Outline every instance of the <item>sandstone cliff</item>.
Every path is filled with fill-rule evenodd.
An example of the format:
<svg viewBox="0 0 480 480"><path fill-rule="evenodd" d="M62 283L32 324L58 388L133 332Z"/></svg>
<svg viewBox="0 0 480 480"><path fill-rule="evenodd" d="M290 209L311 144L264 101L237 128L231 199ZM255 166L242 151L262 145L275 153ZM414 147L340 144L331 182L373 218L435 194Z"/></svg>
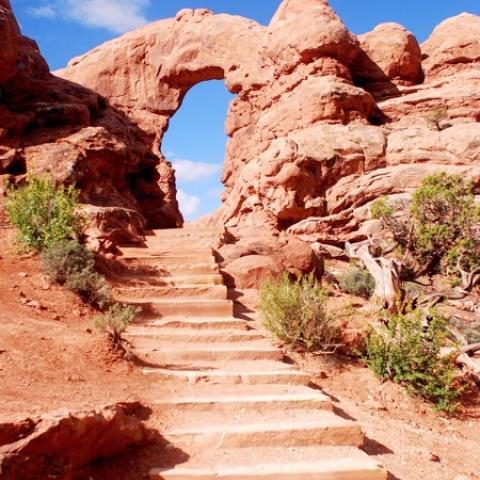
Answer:
<svg viewBox="0 0 480 480"><path fill-rule="evenodd" d="M226 124L229 140L223 175L225 190L221 209L213 219L232 228L259 224L272 231L286 230L307 240L335 243L362 237L369 225L366 204L380 195L409 193L426 174L440 170L456 171L480 179L479 149L480 133L480 17L464 14L441 23L422 47L410 32L398 24L385 24L358 38L347 30L325 0L285 0L267 28L240 17L213 14L206 10L183 10L175 18L160 21L111 41L74 60L58 75L82 84L102 94L116 107L133 119L160 144L171 117L181 105L184 96L197 82L223 78L229 90L237 95L230 108ZM429 118L439 109L446 112L445 129L436 127Z"/></svg>
<svg viewBox="0 0 480 480"><path fill-rule="evenodd" d="M128 118L125 113L110 106L108 100L91 90L51 74L34 41L21 35L8 0L0 0L0 190L9 182L21 182L27 172L49 172L57 182L76 185L82 192L82 199L93 221L90 235L112 234L125 238L136 238L146 226L159 227L175 227L182 223L175 196L175 184L173 172L169 165L152 147L152 138Z"/></svg>

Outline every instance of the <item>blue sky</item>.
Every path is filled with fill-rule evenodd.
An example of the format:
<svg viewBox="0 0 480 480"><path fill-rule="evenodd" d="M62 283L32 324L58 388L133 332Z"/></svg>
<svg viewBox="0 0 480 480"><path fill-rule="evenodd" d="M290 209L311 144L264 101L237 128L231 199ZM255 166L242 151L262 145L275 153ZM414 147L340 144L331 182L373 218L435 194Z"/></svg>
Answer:
<svg viewBox="0 0 480 480"><path fill-rule="evenodd" d="M216 12L223 12L245 16L266 25L282 0L11 0L14 9L24 34L35 39L52 70L62 67L72 58L89 50L97 45L148 22L173 16L182 8L208 8ZM176 164L181 205L187 219L194 219L212 211L220 205L219 195L222 190L220 178L227 138L224 133L224 122L229 103L233 97L225 88L223 82L209 82L195 86L188 94L182 107L173 118L163 144L163 153ZM379 23L393 21L403 24L416 35L419 41L424 41L436 25L446 18L465 11L480 15L480 0L361 0L331 0L331 4L350 29L356 33L363 33L372 29Z"/></svg>

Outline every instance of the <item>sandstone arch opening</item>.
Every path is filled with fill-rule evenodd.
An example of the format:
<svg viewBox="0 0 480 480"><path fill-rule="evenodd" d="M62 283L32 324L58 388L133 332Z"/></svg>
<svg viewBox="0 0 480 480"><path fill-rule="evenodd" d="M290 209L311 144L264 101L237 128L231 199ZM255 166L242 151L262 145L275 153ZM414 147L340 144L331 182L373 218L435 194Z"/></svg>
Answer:
<svg viewBox="0 0 480 480"><path fill-rule="evenodd" d="M186 94L179 109L170 120L168 129L163 137L161 149L164 156L167 160L171 161L176 172L177 198L182 213L186 222L192 221L212 213L221 206L220 196L224 189L221 178L228 138L224 127L230 102L235 97L226 88L223 80L210 80L201 82L193 86Z"/></svg>

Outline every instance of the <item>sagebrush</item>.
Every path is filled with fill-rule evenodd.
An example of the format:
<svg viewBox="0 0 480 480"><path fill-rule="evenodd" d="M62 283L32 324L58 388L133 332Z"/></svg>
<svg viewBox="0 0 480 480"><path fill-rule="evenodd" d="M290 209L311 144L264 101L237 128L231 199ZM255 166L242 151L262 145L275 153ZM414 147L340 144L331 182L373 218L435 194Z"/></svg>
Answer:
<svg viewBox="0 0 480 480"><path fill-rule="evenodd" d="M61 240L78 238L84 222L82 217L79 213L78 206L79 192L74 187L56 186L52 179L47 175L40 176L28 175L27 184L17 189L10 189L6 202L6 211L10 221L17 229L17 238L26 249L40 251Z"/></svg>
<svg viewBox="0 0 480 480"><path fill-rule="evenodd" d="M108 307L112 302L112 298L110 289L104 277L97 273L95 267L95 258L93 253L81 244L74 240L61 240L52 244L42 252L41 257L43 268L54 281L79 294L87 301L91 304L102 309Z"/></svg>
<svg viewBox="0 0 480 480"><path fill-rule="evenodd" d="M457 369L448 356L442 355L442 348L448 344L449 329L447 320L435 312L431 312L426 319L422 312L418 310L404 314L393 314L388 316L385 323L373 326L366 339L366 354L365 358L368 365L378 376L405 385L410 393L421 396L435 404L437 409L441 411L454 412L457 407L457 400L462 391L455 378Z"/></svg>
<svg viewBox="0 0 480 480"><path fill-rule="evenodd" d="M301 347L310 351L327 350L334 348L338 332L334 319L326 311L327 293L317 281L313 275L303 276L297 279L292 279L286 272L277 280L268 282L261 288L260 303L260 308L263 314L265 327L277 337L282 340L290 347Z"/></svg>
<svg viewBox="0 0 480 480"><path fill-rule="evenodd" d="M375 289L375 281L371 274L367 270L361 269L355 266L350 266L347 272L340 280L339 286L341 290L349 294L359 296L368 299L371 297Z"/></svg>
<svg viewBox="0 0 480 480"><path fill-rule="evenodd" d="M97 315L94 319L94 326L101 332L107 334L113 347L116 349L121 348L125 350L122 335L130 324L134 321L140 310L138 307L130 306L119 303L115 303L108 308L104 313Z"/></svg>

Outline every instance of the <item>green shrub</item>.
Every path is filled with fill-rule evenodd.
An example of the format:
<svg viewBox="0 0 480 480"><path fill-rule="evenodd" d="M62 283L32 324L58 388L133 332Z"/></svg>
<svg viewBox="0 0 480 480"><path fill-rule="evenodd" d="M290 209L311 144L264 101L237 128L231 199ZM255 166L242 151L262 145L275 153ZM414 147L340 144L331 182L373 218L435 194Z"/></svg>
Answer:
<svg viewBox="0 0 480 480"><path fill-rule="evenodd" d="M122 335L130 324L134 321L140 310L138 307L129 306L118 303L115 303L105 312L99 315L94 318L94 325L99 331L108 335L112 343L116 348L123 343Z"/></svg>
<svg viewBox="0 0 480 480"><path fill-rule="evenodd" d="M302 277L296 280L291 280L288 274L284 273L277 281L271 281L266 283L261 290L260 307L265 319L264 324L266 328L290 347L303 347L310 351L331 349L337 336L337 329L333 319L326 310L327 295L325 291L312 275Z"/></svg>
<svg viewBox="0 0 480 480"><path fill-rule="evenodd" d="M54 281L77 293L90 303L102 309L112 303L110 289L104 277L96 272L94 254L85 247L74 240L61 240L52 244L42 252L41 258L44 269Z"/></svg>
<svg viewBox="0 0 480 480"><path fill-rule="evenodd" d="M346 293L369 299L375 290L375 281L371 274L367 271L354 266L351 266L346 274L341 279L339 285L340 289Z"/></svg>
<svg viewBox="0 0 480 480"><path fill-rule="evenodd" d="M18 240L28 249L40 251L58 241L77 237L82 227L82 220L78 212L78 202L79 192L73 187L56 186L50 177L29 175L27 185L15 190L10 190L6 203L6 211L10 221L18 230Z"/></svg>
<svg viewBox="0 0 480 480"><path fill-rule="evenodd" d="M460 268L469 271L480 266L480 207L476 204L472 184L459 175L449 175L445 173L438 173L424 178L419 188L414 192L411 207L405 218L399 218L385 199L379 199L372 204L371 211L373 218L380 220L385 229L389 230L401 248L401 253L406 256L403 263L412 266L412 270L418 273L432 273L436 270L444 270L457 275Z"/></svg>
<svg viewBox="0 0 480 480"><path fill-rule="evenodd" d="M404 384L410 393L419 395L436 404L437 409L441 411L454 412L457 406L455 401L462 392L455 383L456 368L449 358L441 357L441 350L447 343L447 338L449 334L447 321L433 311L426 322L419 310L412 313L390 315L387 323L373 327L366 339L366 360L368 365L379 377L389 379L396 383Z"/></svg>
<svg viewBox="0 0 480 480"><path fill-rule="evenodd" d="M450 125L452 124L444 122L448 119L448 108L444 106L440 106L433 109L427 117L427 119L434 129L441 131L452 126Z"/></svg>

